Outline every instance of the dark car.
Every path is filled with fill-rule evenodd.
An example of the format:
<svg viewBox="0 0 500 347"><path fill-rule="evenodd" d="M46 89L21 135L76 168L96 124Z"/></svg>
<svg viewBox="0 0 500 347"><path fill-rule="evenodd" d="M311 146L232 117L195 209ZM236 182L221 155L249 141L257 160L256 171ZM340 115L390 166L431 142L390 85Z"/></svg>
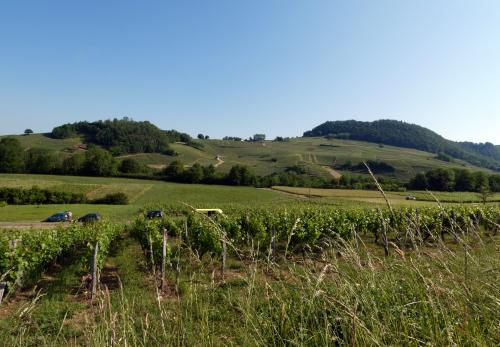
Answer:
<svg viewBox="0 0 500 347"><path fill-rule="evenodd" d="M68 216L67 213L61 212L60 212L51 216L44 220L44 222L63 222L68 220Z"/></svg>
<svg viewBox="0 0 500 347"><path fill-rule="evenodd" d="M95 222L101 220L101 216L97 213L89 213L85 215L79 218L78 217L78 222L86 223Z"/></svg>
<svg viewBox="0 0 500 347"><path fill-rule="evenodd" d="M146 217L149 219L159 218L163 218L164 216L164 212L161 210L152 210L147 212Z"/></svg>

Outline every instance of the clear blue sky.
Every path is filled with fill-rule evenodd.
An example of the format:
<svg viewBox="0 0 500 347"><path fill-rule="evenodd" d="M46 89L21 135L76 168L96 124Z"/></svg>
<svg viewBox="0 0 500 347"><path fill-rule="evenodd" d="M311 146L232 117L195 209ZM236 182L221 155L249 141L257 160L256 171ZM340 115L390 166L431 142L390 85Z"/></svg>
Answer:
<svg viewBox="0 0 500 347"><path fill-rule="evenodd" d="M368 1L244 0L113 1L16 1L0 2L0 134L19 133L29 126L36 132L50 131L54 126L68 122L128 116L138 120L148 119L163 129L177 129L195 135L201 131L215 138L229 135L246 137L260 131L270 136L296 136L327 120L391 118L424 125L453 140L489 141L500 145L500 1L418 0Z"/></svg>

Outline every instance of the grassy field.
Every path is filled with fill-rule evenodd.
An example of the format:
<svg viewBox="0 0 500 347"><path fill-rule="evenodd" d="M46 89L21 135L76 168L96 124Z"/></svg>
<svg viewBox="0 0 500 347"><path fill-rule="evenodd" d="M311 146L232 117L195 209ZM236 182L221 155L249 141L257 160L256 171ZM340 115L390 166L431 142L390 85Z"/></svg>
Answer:
<svg viewBox="0 0 500 347"><path fill-rule="evenodd" d="M143 153L123 156L119 158L131 157L152 168L161 169L175 159L179 159L189 166L198 163L204 165L212 164L217 166L218 171L226 172L235 164L246 165L259 175L265 175L275 172L280 172L291 166L296 165L304 166L308 173L325 177L332 177L331 167L338 167L350 160L354 165L361 161L374 160L386 162L396 168L394 176L404 179L409 179L417 173L436 168L461 168L468 167L474 170L486 170L471 166L462 161L448 162L437 160L435 154L416 150L358 141L317 138L296 138L286 142L265 141L261 142L240 142L216 140L200 140L204 148L198 149L179 143L170 145L179 155L175 157L154 153ZM82 138L73 138L61 140L54 140L42 134L35 134L28 136L15 136L26 148L43 147L62 152L66 154L75 150L76 146L82 142ZM223 163L216 160L217 155L222 157Z"/></svg>
<svg viewBox="0 0 500 347"><path fill-rule="evenodd" d="M442 203L466 203L470 202L481 203L480 194L471 192L432 192L432 195L426 192L418 191L408 191L406 192L385 192L391 204L403 206L419 206L436 205L435 197ZM359 190L337 189L303 188L304 187L288 187L276 186L271 188L274 190L306 197L310 196L328 199L343 199L355 201L360 201L372 203L379 203L384 204L385 202L379 191ZM497 204L500 199L500 193L496 193L487 198ZM408 195L414 195L418 200L405 200Z"/></svg>
<svg viewBox="0 0 500 347"><path fill-rule="evenodd" d="M46 188L63 189L75 192L82 192L92 198L100 197L108 193L117 192L123 192L129 197L131 204L123 206L74 204L70 205L8 206L0 207L0 222L23 221L38 221L55 212L71 209L76 216L86 213L96 211L102 214L106 218L117 220L130 218L138 212L140 208L157 204L168 205L176 205L185 203L198 207L223 207L235 204L249 205L276 204L291 202L301 199L286 194L247 187L238 187L180 184L149 180L141 180L117 178L81 177L66 176L9 174L0 174L0 186L19 187L29 188L35 185Z"/></svg>
<svg viewBox="0 0 500 347"><path fill-rule="evenodd" d="M160 181L116 178L82 177L46 175L0 174L0 186L29 188L35 185L39 187L84 193L90 198L101 197L108 193L123 192L129 197L130 204L125 206L76 204L70 205L48 205L8 206L0 207L0 222L18 222L39 221L56 212L70 210L77 216L90 212L99 212L106 218L114 220L132 219L142 207L159 205L166 206L185 203L198 208L228 208L235 205L242 206L268 206L292 204L300 204L304 206L320 204L342 207L354 207L365 206L370 207L386 205L379 191L367 191L332 189L314 189L290 187L273 187L273 189L260 189L249 187L213 186L209 185L181 184ZM422 198L426 197L425 193L420 192L402 193L387 192L391 203L396 206L430 206L436 204L431 201L409 201L404 198L408 194L414 194ZM444 202L449 201L463 201L478 199L475 193L436 193L437 197ZM492 199L500 199L500 194L496 194Z"/></svg>

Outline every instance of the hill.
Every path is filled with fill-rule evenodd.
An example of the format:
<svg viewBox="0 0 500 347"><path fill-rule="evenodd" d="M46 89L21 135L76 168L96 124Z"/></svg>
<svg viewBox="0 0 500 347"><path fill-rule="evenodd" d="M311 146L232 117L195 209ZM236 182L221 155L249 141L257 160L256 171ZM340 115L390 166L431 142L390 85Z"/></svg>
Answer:
<svg viewBox="0 0 500 347"><path fill-rule="evenodd" d="M325 136L344 139L349 139L416 149L433 153L443 153L454 158L464 160L471 164L495 170L500 172L500 146L495 146L491 143L477 144L466 142L456 142L448 140L436 133L426 128L413 124L392 120L379 120L371 122L366 122L351 120L345 121L328 121L308 131L304 132L304 137L312 137Z"/></svg>
<svg viewBox="0 0 500 347"><path fill-rule="evenodd" d="M169 148L169 144L178 141L182 141L187 143L191 143L191 139L189 135L178 132L174 130L164 131L147 121L137 122L127 118L92 122L78 122L70 124L65 124L54 128L49 135L54 139L64 139L73 138L77 136L82 138L86 144L92 144L99 145L109 150L114 154L139 153L158 153L171 154L174 152Z"/></svg>
<svg viewBox="0 0 500 347"><path fill-rule="evenodd" d="M438 168L469 168L473 170L489 171L459 160L449 162L441 160L433 153L408 148L376 144L368 142L320 137L293 138L287 141L265 141L259 142L214 140L216 139L197 140L197 148L183 142L169 143L169 147L176 155L160 153L129 153L116 156L121 160L132 158L153 169L161 170L174 160L181 160L184 165L188 167L196 163L203 165L214 164L216 171L226 173L234 165L246 165L257 175L266 175L277 172L282 172L299 168L305 173L326 178L339 176L346 173L365 174L364 167L358 164L362 161L375 161L385 164L380 167L388 167L394 169L377 172L378 175L400 178L406 180L411 178L417 173ZM45 148L56 152L61 156L66 157L74 153L85 151L85 139L81 136L59 139L53 139L50 134L35 134L27 136L21 135L14 136L25 149L36 148Z"/></svg>

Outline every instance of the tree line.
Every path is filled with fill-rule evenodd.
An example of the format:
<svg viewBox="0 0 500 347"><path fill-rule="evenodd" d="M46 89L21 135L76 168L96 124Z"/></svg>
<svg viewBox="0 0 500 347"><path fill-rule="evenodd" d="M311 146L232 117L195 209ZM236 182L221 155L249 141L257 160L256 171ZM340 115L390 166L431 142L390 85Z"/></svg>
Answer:
<svg viewBox="0 0 500 347"><path fill-rule="evenodd" d="M11 205L25 205L48 204L83 204L87 203L94 204L108 204L119 205L128 204L128 197L122 192L108 194L103 197L95 199L88 199L83 193L76 193L57 190L42 189L36 186L32 187L27 189L22 188L0 187L0 202L1 202Z"/></svg>
<svg viewBox="0 0 500 347"><path fill-rule="evenodd" d="M419 173L408 183L408 188L416 190L420 190L449 191L478 192L482 192L486 190L493 192L500 192L500 174L489 174L479 171L472 172L466 169L447 169L439 168L423 173Z"/></svg>

